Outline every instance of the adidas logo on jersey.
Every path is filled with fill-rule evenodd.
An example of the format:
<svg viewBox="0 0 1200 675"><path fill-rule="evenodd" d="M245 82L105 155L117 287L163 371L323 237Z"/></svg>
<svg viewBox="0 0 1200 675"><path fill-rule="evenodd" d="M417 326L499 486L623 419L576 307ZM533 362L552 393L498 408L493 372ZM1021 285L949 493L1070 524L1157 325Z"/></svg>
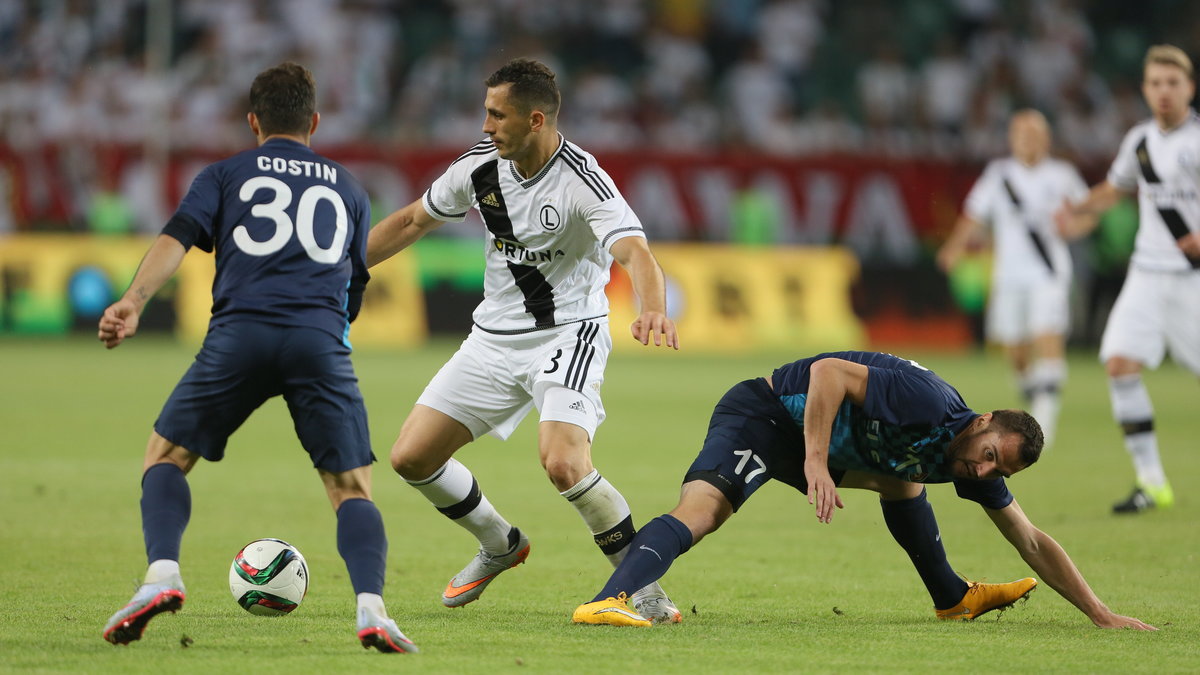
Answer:
<svg viewBox="0 0 1200 675"><path fill-rule="evenodd" d="M580 412L586 412L586 408L583 401L581 400L573 403L568 406L569 409L574 410Z"/></svg>
<svg viewBox="0 0 1200 675"><path fill-rule="evenodd" d="M480 204L486 205L490 207L499 208L500 206L499 200L497 198L494 193L490 192L480 200Z"/></svg>

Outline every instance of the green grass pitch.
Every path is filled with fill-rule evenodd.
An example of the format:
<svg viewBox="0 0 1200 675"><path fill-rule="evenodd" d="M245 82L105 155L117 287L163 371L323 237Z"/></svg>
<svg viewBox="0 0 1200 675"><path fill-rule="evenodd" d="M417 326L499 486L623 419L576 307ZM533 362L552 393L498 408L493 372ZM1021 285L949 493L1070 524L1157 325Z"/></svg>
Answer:
<svg viewBox="0 0 1200 675"><path fill-rule="evenodd" d="M599 588L610 572L575 513L554 491L537 462L534 422L527 420L508 443L485 438L457 455L474 471L490 500L533 539L530 561L500 578L480 601L455 611L441 607L438 593L475 550L473 539L440 515L381 462L375 472L375 493L390 536L387 597L390 613L424 652L411 657L362 651L353 634L353 596L335 545L333 515L279 400L270 401L232 438L225 462L201 465L192 474L193 514L181 553L189 597L181 613L156 617L141 641L120 649L101 641L102 624L131 594L145 566L138 508L140 466L147 433L166 395L190 362L195 347L141 337L110 353L91 340L0 340L0 671L107 672L582 672L1195 672L1200 666L1200 452L1200 384L1171 363L1148 375L1163 455L1178 498L1173 511L1118 518L1107 508L1133 485L1131 468L1110 415L1103 371L1090 352L1072 356L1058 445L1009 484L1030 518L1064 545L1100 597L1113 609L1159 626L1158 633L1101 631L1047 586L1008 612L965 624L939 622L910 563L888 535L873 494L843 490L846 507L827 525L818 524L803 496L780 484L768 484L728 525L678 561L662 583L685 614L684 624L643 630L571 625L570 612ZM609 416L595 440L594 463L629 498L639 524L673 507L681 477L700 445L712 405L729 386L803 354L761 354L732 358L661 351L613 356L604 393ZM273 620L251 616L234 604L227 587L228 563L241 545L258 537L279 537L298 545L309 561L312 580L307 600L294 615ZM415 352L362 351L354 357L369 410L376 454L383 459L417 394L456 345L439 342ZM929 489L952 564L969 578L1002 581L1032 574L977 506L958 499L947 485ZM1008 371L996 355L908 354L948 378L979 411L1018 404Z"/></svg>

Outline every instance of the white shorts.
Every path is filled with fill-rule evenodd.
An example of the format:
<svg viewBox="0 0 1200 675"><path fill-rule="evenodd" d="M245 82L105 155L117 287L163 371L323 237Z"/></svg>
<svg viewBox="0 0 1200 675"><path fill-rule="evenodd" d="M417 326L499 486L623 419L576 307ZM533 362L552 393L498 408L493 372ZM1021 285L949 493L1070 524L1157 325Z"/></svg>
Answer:
<svg viewBox="0 0 1200 675"><path fill-rule="evenodd" d="M1168 348L1174 361L1200 376L1200 272L1155 272L1130 267L1122 288L1109 316L1101 343L1100 358L1103 363L1113 357L1125 357L1153 369L1160 365Z"/></svg>
<svg viewBox="0 0 1200 675"><path fill-rule="evenodd" d="M442 412L465 425L475 439L487 433L501 439L507 439L534 405L540 412L540 420L567 422L584 428L591 439L605 415L599 391L612 344L606 317L518 335L496 335L475 327L459 349L432 379L417 402Z"/></svg>
<svg viewBox="0 0 1200 675"><path fill-rule="evenodd" d="M1069 282L1051 281L1041 284L1015 286L1000 284L994 284L988 304L986 329L988 338L992 342L1008 345L1026 342L1040 335L1065 335L1069 327Z"/></svg>

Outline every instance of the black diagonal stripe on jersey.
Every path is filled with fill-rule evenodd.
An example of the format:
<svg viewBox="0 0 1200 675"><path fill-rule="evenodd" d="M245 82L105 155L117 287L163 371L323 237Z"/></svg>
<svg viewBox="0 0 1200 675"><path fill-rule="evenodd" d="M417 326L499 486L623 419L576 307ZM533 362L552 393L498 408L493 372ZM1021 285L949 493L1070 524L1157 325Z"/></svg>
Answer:
<svg viewBox="0 0 1200 675"><path fill-rule="evenodd" d="M478 205L486 226L496 240L521 245L514 231L500 186L498 159L483 163L471 173L471 177ZM526 311L533 315L537 327L554 326L554 306L553 288L536 266L523 265L505 261L525 299L524 304ZM489 205L483 201L489 196L498 202L496 206Z"/></svg>
<svg viewBox="0 0 1200 675"><path fill-rule="evenodd" d="M506 260L508 268L512 274L517 285L525 297L524 306L527 312L534 316L536 327L549 327L554 325L554 317L555 307L553 295L553 289L539 269L535 266L517 264Z"/></svg>
<svg viewBox="0 0 1200 675"><path fill-rule="evenodd" d="M1158 211L1162 219L1173 237L1178 240L1189 235L1191 232L1180 213L1176 209L1170 208L1159 208ZM1184 256L1193 269L1200 269L1200 259L1193 258L1185 254Z"/></svg>
<svg viewBox="0 0 1200 675"><path fill-rule="evenodd" d="M1149 183L1160 183L1161 180L1155 171L1148 155L1147 139L1144 136L1136 146L1135 153L1143 178Z"/></svg>
<svg viewBox="0 0 1200 675"><path fill-rule="evenodd" d="M499 160L495 159L482 164L470 174L480 212L488 229L495 238L518 244L509 215L504 196L501 192L498 167ZM497 202L495 206L490 205L483 200L490 197Z"/></svg>
<svg viewBox="0 0 1200 675"><path fill-rule="evenodd" d="M1051 273L1054 274L1055 270L1051 257L1041 234L1036 231L1032 223L1026 221L1026 230L1036 251ZM1002 178L1002 184L1014 205L1024 219L1024 211L1021 200L1010 183L1007 178Z"/></svg>
<svg viewBox="0 0 1200 675"><path fill-rule="evenodd" d="M1172 208L1157 208L1161 218L1173 237L1177 240L1189 235L1191 231L1179 212ZM1155 171L1148 153L1147 141L1144 136L1137 146L1135 151L1140 170L1146 182L1154 184L1161 183L1161 179ZM1195 259L1184 254L1185 258L1194 269L1200 269L1200 259Z"/></svg>
<svg viewBox="0 0 1200 675"><path fill-rule="evenodd" d="M598 173L587 167L585 158L575 153L569 146L564 146L563 155L566 165L570 167L598 197L602 201L610 199L615 195Z"/></svg>

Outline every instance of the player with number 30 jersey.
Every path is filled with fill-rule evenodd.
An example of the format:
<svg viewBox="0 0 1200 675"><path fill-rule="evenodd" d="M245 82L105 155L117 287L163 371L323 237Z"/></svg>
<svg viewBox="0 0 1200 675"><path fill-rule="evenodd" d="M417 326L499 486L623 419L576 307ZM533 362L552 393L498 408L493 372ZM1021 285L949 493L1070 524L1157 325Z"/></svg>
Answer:
<svg viewBox="0 0 1200 675"><path fill-rule="evenodd" d="M128 290L103 313L97 335L111 350L136 333L144 305L168 281L192 246L215 253L212 317L201 350L162 408L146 447L141 501L143 530L149 567L144 582L131 601L109 619L102 637L113 645L138 640L152 617L181 608L185 597L179 561L182 537L190 516L191 502L187 475L201 459L222 460L229 437L268 399L281 395L288 404L296 434L318 472L337 517L337 542L357 599L357 637L363 646L394 654L418 651L386 613L382 596L386 565L387 537L379 511L370 498L372 453L365 407L350 357L349 324L357 314L368 277L365 261L370 209L365 191L343 167L313 152L308 144L319 123L315 80L309 71L291 62L261 72L251 87L247 120L258 146L204 168L141 263Z"/></svg>

